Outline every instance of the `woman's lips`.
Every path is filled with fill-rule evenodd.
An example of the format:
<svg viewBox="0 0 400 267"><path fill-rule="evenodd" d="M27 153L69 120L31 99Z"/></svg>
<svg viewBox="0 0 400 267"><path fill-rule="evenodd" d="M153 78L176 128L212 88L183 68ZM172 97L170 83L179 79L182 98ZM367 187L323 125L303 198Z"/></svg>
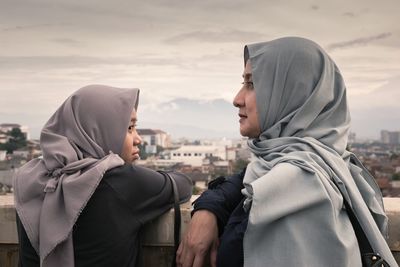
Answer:
<svg viewBox="0 0 400 267"><path fill-rule="evenodd" d="M241 113L238 114L240 118L239 121L240 123L247 118L247 116L243 114L239 114Z"/></svg>
<svg viewBox="0 0 400 267"><path fill-rule="evenodd" d="M138 150L134 152L133 151L132 155L134 159L135 160L140 158L139 154L140 150Z"/></svg>

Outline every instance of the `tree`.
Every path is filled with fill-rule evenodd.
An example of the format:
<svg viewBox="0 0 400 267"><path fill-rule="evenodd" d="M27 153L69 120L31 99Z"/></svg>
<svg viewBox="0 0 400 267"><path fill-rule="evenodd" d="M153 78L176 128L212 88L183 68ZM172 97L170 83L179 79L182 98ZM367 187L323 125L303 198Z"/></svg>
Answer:
<svg viewBox="0 0 400 267"><path fill-rule="evenodd" d="M25 136L19 128L13 128L10 132L11 140L13 140L22 144L26 145L26 138Z"/></svg>
<svg viewBox="0 0 400 267"><path fill-rule="evenodd" d="M146 146L148 145L147 142L142 143L144 144L139 144L138 147L140 151L139 152L140 159L147 159L148 156L145 150Z"/></svg>
<svg viewBox="0 0 400 267"><path fill-rule="evenodd" d="M21 131L19 128L13 128L12 130L7 133L10 137L9 141L6 143L0 145L0 149L3 150L7 150L7 153L11 153L15 150L16 150L20 148L26 147L27 143L26 137L25 136Z"/></svg>

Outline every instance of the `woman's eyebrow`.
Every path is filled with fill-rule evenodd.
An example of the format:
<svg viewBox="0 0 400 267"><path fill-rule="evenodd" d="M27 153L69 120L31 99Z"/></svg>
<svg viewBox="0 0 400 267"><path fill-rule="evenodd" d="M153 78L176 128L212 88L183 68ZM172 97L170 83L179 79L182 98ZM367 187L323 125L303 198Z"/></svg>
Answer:
<svg viewBox="0 0 400 267"><path fill-rule="evenodd" d="M135 118L131 118L131 122L137 122L137 119Z"/></svg>

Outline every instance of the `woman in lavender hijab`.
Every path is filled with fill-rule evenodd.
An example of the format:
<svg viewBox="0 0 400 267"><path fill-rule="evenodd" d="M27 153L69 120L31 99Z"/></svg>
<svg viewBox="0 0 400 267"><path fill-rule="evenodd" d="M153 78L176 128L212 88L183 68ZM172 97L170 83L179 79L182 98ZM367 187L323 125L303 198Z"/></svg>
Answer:
<svg viewBox="0 0 400 267"><path fill-rule="evenodd" d="M379 253L392 267L397 265L385 240L387 232L387 222L382 203L382 196L374 180L353 154L346 150L350 119L344 82L336 65L320 46L310 40L294 37L287 37L268 42L252 44L245 47L244 60L245 65L243 85L232 102L238 109L240 120L240 133L249 138L248 145L254 157L243 172L227 178L219 178L210 184L209 188L194 204L193 217L177 254L178 267L202 266L206 256L210 256L211 266L252 267L279 266L283 267L294 266L314 267L341 266L358 267L362 266L358 242L343 200L343 196L333 181L337 181L345 193L375 253Z"/></svg>
<svg viewBox="0 0 400 267"><path fill-rule="evenodd" d="M140 157L138 145L142 142L136 128L139 89L124 89L100 85L91 85L82 88L71 95L57 110L44 127L41 133L40 141L43 157L29 162L20 169L14 178L15 205L17 212L17 224L20 247L20 267L39 266L48 267L99 266L136 266L139 246L138 234L143 224L170 209L173 203L172 185L161 173L131 164ZM176 182L181 201L186 201L190 197L192 184L186 176L176 173L170 173Z"/></svg>

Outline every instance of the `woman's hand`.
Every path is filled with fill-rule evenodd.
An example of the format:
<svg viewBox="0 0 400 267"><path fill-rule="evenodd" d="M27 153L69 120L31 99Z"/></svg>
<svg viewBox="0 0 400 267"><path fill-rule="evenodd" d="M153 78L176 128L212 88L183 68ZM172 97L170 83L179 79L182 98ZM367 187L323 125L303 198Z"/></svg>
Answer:
<svg viewBox="0 0 400 267"><path fill-rule="evenodd" d="M216 262L217 250L219 245L218 232L217 218L212 212L205 210L197 210L194 214L186 232L178 249L176 259L178 267L203 267L206 257L209 252L211 266L216 267Z"/></svg>

